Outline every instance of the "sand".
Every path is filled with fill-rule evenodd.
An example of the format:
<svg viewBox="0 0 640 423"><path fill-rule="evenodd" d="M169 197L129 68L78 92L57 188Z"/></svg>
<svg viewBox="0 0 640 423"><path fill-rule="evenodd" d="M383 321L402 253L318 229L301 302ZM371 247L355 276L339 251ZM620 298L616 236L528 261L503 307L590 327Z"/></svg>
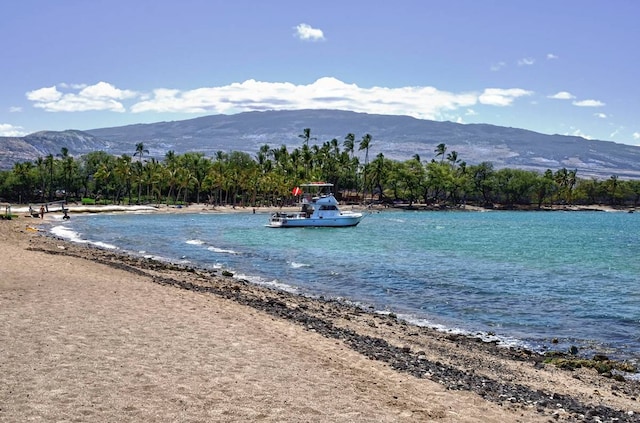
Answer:
<svg viewBox="0 0 640 423"><path fill-rule="evenodd" d="M590 369L561 370L523 353L406 324L388 316L381 316L336 303L313 300L257 287L235 279L194 269L182 269L51 239L32 229L42 221L22 216L10 221L0 221L0 421L85 422L241 422L250 421L281 422L531 422L591 420L595 416L615 416L621 421L639 421L638 382L607 379ZM539 391L545 400L526 400ZM472 387L476 379L490 388Z"/></svg>

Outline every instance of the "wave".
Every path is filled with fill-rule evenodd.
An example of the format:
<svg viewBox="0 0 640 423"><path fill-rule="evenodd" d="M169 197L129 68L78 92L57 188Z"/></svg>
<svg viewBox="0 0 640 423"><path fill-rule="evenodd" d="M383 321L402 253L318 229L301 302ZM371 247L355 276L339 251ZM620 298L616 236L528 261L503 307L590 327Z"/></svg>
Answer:
<svg viewBox="0 0 640 423"><path fill-rule="evenodd" d="M206 243L203 241L198 239L194 239L192 240L188 240L187 239L186 244L195 245L203 245Z"/></svg>
<svg viewBox="0 0 640 423"><path fill-rule="evenodd" d="M418 318L408 314L397 314L398 319L403 320L410 324L417 326L430 328L438 332L477 338L484 342L495 342L497 346L508 348L522 348L539 353L544 351L540 348L536 348L531 344L520 339L508 336L498 335L492 332L482 332L472 331L453 326L448 326L443 324L435 323L429 320L422 318ZM378 311L379 314L391 314L387 311Z"/></svg>
<svg viewBox="0 0 640 423"><path fill-rule="evenodd" d="M223 249L216 247L212 246L208 246L210 247L207 247L207 250L217 253L228 254L236 255L240 254L240 253L234 250L227 249Z"/></svg>
<svg viewBox="0 0 640 423"><path fill-rule="evenodd" d="M279 290L291 293L298 293L299 291L296 287L282 282L276 279L270 280L259 276L242 274L236 273L233 277L239 280L243 280L253 284L258 285L270 287Z"/></svg>
<svg viewBox="0 0 640 423"><path fill-rule="evenodd" d="M82 243L89 244L97 246L101 248L112 249L119 249L115 246L104 242L87 240L82 238L80 234L65 226L53 226L50 232L54 235L72 242L77 243Z"/></svg>

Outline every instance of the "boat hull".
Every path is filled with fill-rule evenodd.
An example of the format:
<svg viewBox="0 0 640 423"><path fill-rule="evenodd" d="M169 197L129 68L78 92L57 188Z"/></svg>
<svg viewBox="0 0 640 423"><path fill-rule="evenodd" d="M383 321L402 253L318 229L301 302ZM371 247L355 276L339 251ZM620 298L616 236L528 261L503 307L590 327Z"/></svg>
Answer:
<svg viewBox="0 0 640 423"><path fill-rule="evenodd" d="M350 227L358 225L362 218L362 214L354 214L352 215L344 215L332 217L313 218L301 217L272 217L272 218L267 226L274 228L284 228L307 227Z"/></svg>

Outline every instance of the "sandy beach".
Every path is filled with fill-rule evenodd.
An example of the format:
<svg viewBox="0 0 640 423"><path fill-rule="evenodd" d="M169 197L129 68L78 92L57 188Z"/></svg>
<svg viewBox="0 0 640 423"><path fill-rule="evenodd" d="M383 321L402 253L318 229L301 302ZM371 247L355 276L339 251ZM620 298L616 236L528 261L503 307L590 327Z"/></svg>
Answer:
<svg viewBox="0 0 640 423"><path fill-rule="evenodd" d="M609 379L588 368L564 370L543 362L542 357L528 352L498 347L494 344L409 325L393 317L376 314L337 302L316 300L259 287L214 272L159 263L50 238L35 229L43 221L20 215L17 219L0 221L0 421L83 422L429 422L462 422L640 421L640 385L637 381Z"/></svg>

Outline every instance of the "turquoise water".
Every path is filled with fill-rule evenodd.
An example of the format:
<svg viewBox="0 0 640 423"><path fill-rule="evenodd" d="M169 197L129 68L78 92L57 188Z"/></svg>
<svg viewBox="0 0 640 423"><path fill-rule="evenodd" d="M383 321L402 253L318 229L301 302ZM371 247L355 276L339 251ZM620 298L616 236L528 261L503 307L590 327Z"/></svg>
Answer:
<svg viewBox="0 0 640 423"><path fill-rule="evenodd" d="M547 349L565 350L572 345L577 345L582 354L603 353L615 358L640 362L640 213L567 212L404 212L389 211L369 215L355 228L318 228L276 229L264 227L269 217L265 214L124 214L76 216L52 229L54 233L76 241L89 241L137 254L209 268L225 268L250 281L310 295L342 298L382 311L392 312L412 322L453 331L476 334L540 351Z"/></svg>

